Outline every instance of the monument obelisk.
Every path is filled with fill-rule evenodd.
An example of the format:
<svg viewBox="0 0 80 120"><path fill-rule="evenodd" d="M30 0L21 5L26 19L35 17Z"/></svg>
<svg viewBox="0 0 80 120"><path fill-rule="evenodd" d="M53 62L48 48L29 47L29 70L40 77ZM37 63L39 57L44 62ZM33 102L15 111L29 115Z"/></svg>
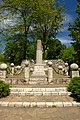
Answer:
<svg viewBox="0 0 80 120"><path fill-rule="evenodd" d="M36 55L36 64L42 64L42 47L41 40L37 40L37 44Z"/></svg>
<svg viewBox="0 0 80 120"><path fill-rule="evenodd" d="M34 66L34 70L32 75L30 79L30 81L33 81L33 83L38 83L42 82L43 83L47 82L47 78L44 70L44 65L42 63L42 55L43 57L42 50L42 45L41 40L37 40L37 44L36 55L36 64Z"/></svg>

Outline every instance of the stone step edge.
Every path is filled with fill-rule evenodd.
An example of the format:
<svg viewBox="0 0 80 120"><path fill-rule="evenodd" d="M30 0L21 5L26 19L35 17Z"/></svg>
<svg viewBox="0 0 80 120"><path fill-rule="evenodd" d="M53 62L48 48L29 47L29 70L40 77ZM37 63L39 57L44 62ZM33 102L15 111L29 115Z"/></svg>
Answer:
<svg viewBox="0 0 80 120"><path fill-rule="evenodd" d="M60 95L71 95L71 92L10 92L10 95L21 96L47 96Z"/></svg>
<svg viewBox="0 0 80 120"><path fill-rule="evenodd" d="M58 87L54 88L10 88L10 91L17 92L15 91L22 92L26 92L24 91L29 92L54 92L67 91L67 87Z"/></svg>
<svg viewBox="0 0 80 120"><path fill-rule="evenodd" d="M46 107L44 108L49 107L53 107L51 108L56 107L80 107L80 102L72 101L74 102L4 102L0 101L0 106L3 107L43 107L41 108Z"/></svg>

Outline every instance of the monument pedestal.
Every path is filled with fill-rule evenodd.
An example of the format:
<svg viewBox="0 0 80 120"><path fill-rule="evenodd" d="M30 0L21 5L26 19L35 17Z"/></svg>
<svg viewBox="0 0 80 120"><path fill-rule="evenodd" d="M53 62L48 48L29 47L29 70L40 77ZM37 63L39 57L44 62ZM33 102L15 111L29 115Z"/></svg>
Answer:
<svg viewBox="0 0 80 120"><path fill-rule="evenodd" d="M30 78L29 84L48 84L47 77L44 71L44 65L35 64L34 69L34 71Z"/></svg>

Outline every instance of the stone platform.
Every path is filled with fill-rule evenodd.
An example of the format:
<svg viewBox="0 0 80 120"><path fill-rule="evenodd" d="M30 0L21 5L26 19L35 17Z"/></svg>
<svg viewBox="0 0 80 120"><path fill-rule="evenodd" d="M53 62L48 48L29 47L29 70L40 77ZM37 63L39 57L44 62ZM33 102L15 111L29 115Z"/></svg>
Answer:
<svg viewBox="0 0 80 120"><path fill-rule="evenodd" d="M49 107L53 108L51 107L69 107L80 106L80 102L73 101L75 100L69 96L72 94L66 90L68 89L65 87L58 87L48 88L44 87L46 88L10 88L11 91L9 96L5 98L0 98L0 106L7 107L41 107L41 108L45 107L45 108Z"/></svg>

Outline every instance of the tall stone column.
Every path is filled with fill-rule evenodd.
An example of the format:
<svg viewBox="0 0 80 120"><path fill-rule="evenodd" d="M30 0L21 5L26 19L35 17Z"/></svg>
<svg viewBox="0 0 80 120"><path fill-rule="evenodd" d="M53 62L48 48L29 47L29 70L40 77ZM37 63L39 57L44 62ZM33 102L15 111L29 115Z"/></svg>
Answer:
<svg viewBox="0 0 80 120"><path fill-rule="evenodd" d="M34 66L34 70L30 78L30 80L29 84L47 84L47 77L44 70L44 64L42 64L42 47L41 40L37 40L37 44L36 53L36 64Z"/></svg>
<svg viewBox="0 0 80 120"><path fill-rule="evenodd" d="M42 47L41 40L37 40L37 44L36 55L36 64L42 64Z"/></svg>

